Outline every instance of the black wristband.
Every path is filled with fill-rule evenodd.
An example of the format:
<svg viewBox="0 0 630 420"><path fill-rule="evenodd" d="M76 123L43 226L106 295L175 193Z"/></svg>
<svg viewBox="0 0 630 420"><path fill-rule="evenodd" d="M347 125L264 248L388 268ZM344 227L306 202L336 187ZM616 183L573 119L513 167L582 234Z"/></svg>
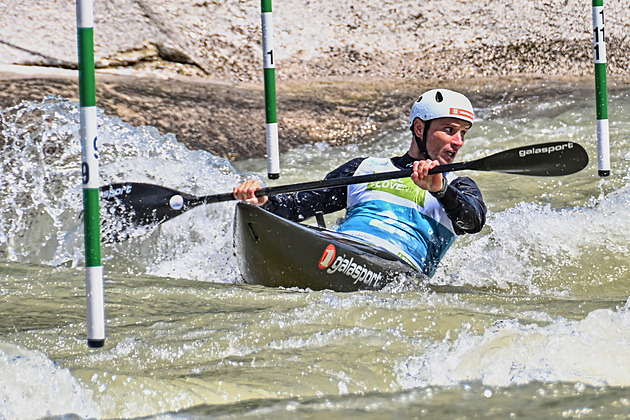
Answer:
<svg viewBox="0 0 630 420"><path fill-rule="evenodd" d="M443 197L444 197L445 194L448 187L448 183L446 179L443 176L442 181L442 187L439 191L433 192L430 193L434 196L434 197L439 199Z"/></svg>

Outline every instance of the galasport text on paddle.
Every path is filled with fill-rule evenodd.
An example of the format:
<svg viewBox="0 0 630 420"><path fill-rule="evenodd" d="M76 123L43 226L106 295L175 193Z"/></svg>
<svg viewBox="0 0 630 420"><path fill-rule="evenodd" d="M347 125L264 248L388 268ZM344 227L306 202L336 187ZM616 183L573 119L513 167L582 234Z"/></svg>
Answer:
<svg viewBox="0 0 630 420"><path fill-rule="evenodd" d="M124 227L157 225L173 218L199 205L235 200L232 192L198 197L168 188L150 184L130 182L101 186L101 197L109 214L124 219ZM585 168L588 163L588 154L582 146L573 142L550 142L511 149L472 161L441 165L429 170L430 174L465 170L488 171L520 175L537 176L559 176L573 174ZM260 188L256 192L256 196L269 196L277 194L337 187L363 183L410 177L413 169L401 170L341 178ZM123 235L114 240L125 239Z"/></svg>

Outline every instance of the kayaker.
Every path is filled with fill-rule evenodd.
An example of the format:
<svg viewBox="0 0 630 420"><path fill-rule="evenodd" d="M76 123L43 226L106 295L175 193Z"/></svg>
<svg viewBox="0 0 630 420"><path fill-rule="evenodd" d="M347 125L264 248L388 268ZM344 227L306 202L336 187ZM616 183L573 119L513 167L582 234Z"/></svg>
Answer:
<svg viewBox="0 0 630 420"><path fill-rule="evenodd" d="M235 198L263 206L267 210L287 219L298 221L314 216L316 212L331 213L346 208L346 215L336 230L354 236L391 251L428 276L433 275L441 259L458 235L479 232L485 224L486 208L480 190L473 180L450 173L429 175L428 171L438 165L452 163L464 143L465 135L472 125L474 117L473 107L468 99L460 93L445 89L433 89L424 93L412 106L409 123L413 138L408 151L402 156L390 158L355 158L326 175L326 179L354 176L414 167L411 178L400 179L264 197L255 197L254 192L263 186L260 180L248 180L233 189Z"/></svg>

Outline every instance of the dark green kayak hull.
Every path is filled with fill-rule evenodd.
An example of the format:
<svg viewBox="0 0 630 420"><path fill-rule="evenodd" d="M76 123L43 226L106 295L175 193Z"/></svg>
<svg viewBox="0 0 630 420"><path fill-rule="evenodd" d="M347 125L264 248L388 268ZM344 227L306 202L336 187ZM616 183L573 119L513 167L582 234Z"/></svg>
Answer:
<svg viewBox="0 0 630 420"><path fill-rule="evenodd" d="M318 290L328 289L343 292L362 290L378 290L404 275L417 277L421 281L426 281L426 277L390 252L356 240L347 235L311 226L304 225L286 220L249 203L239 202L236 207L234 230L235 250L240 270L246 283L271 287L296 288Z"/></svg>

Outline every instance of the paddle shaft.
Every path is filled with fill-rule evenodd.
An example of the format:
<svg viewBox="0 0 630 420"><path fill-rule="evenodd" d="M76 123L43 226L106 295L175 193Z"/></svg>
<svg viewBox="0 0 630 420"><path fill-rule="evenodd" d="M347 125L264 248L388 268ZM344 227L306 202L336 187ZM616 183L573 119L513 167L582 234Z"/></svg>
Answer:
<svg viewBox="0 0 630 420"><path fill-rule="evenodd" d="M440 165L430 170L429 174L470 170L489 171L538 176L556 176L565 175L576 172L584 168L588 162L588 156L585 150L578 144L570 142L553 142L502 151L486 157L471 161ZM410 177L413 172L412 168L394 171L340 178L262 188L254 192L257 197L268 196L285 193L329 188L401 178ZM200 197L189 201L185 204L193 206L235 200L232 192L208 196Z"/></svg>
<svg viewBox="0 0 630 420"><path fill-rule="evenodd" d="M296 192L338 187L363 183L410 177L413 171L412 169L400 170L348 177L308 182L270 187L264 187L254 192L257 197L269 196L291 192ZM207 204L235 200L233 193L223 193L197 198L186 203L189 205L194 205ZM441 165L428 171L431 174L454 171L464 169L465 163L458 163L456 164Z"/></svg>

